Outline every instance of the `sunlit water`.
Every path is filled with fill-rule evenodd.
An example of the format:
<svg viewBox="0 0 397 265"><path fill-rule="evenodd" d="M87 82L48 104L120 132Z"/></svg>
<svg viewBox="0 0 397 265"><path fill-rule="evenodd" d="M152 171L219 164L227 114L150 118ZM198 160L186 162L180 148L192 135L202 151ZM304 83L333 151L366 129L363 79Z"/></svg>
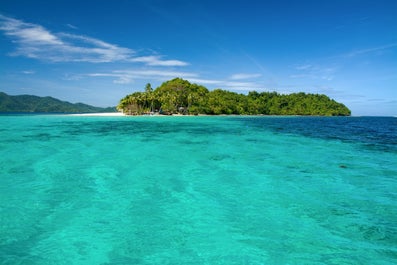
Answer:
<svg viewBox="0 0 397 265"><path fill-rule="evenodd" d="M397 118L245 117L99 117L39 116L0 116L0 264L274 264L397 264Z"/></svg>

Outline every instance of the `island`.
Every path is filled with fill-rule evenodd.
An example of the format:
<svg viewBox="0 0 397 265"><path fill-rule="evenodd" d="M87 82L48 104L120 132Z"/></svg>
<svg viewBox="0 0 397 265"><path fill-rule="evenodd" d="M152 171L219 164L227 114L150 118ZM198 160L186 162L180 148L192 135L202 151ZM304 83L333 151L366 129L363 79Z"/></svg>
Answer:
<svg viewBox="0 0 397 265"><path fill-rule="evenodd" d="M3 92L0 92L0 112L7 113L108 113L117 111L115 107L102 108L89 105L82 103L71 103L66 101L62 101L58 99L51 97L42 97L31 95L20 95L12 96L7 94Z"/></svg>
<svg viewBox="0 0 397 265"><path fill-rule="evenodd" d="M180 115L198 115L202 114L209 115L296 115L319 116L350 116L351 112L345 105L334 100L323 94L309 94L304 92L288 94L282 94L275 92L261 92L251 91L247 95L220 89L215 89L210 91L205 87L180 78L175 78L163 83L154 90L149 82L143 92L135 92L126 96L120 100L117 109L128 115L160 114L169 115L177 114Z"/></svg>

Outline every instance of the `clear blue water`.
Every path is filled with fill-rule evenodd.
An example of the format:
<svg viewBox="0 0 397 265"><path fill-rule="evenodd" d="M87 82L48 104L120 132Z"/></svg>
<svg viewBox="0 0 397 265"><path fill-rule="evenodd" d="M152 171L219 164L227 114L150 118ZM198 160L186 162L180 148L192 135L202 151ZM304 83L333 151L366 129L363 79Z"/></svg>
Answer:
<svg viewBox="0 0 397 265"><path fill-rule="evenodd" d="M397 264L397 118L381 118L261 117L87 117L38 115L34 116L0 116L0 264L279 264Z"/></svg>

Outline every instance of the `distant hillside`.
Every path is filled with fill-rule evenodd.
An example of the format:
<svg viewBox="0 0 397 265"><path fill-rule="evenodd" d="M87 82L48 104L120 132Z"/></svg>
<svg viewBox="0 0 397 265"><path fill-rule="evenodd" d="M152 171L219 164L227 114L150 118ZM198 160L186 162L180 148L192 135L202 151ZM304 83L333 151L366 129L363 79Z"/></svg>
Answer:
<svg viewBox="0 0 397 265"><path fill-rule="evenodd" d="M12 96L5 94L7 93L0 92L0 112L19 112L42 113L85 113L108 112L117 112L116 108L112 107L106 108L96 107L89 105L81 103L77 103L75 104L57 99L52 97L41 97L30 95L22 95Z"/></svg>

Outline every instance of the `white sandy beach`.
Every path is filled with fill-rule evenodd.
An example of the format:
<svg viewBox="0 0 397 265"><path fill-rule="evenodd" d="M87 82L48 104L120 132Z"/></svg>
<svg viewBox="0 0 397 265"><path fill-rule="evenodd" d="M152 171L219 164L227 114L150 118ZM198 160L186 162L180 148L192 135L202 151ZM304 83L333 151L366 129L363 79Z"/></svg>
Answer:
<svg viewBox="0 0 397 265"><path fill-rule="evenodd" d="M120 112L112 112L110 113L92 113L76 114L69 114L72 116L101 116L105 117L114 116L127 116L124 113Z"/></svg>

